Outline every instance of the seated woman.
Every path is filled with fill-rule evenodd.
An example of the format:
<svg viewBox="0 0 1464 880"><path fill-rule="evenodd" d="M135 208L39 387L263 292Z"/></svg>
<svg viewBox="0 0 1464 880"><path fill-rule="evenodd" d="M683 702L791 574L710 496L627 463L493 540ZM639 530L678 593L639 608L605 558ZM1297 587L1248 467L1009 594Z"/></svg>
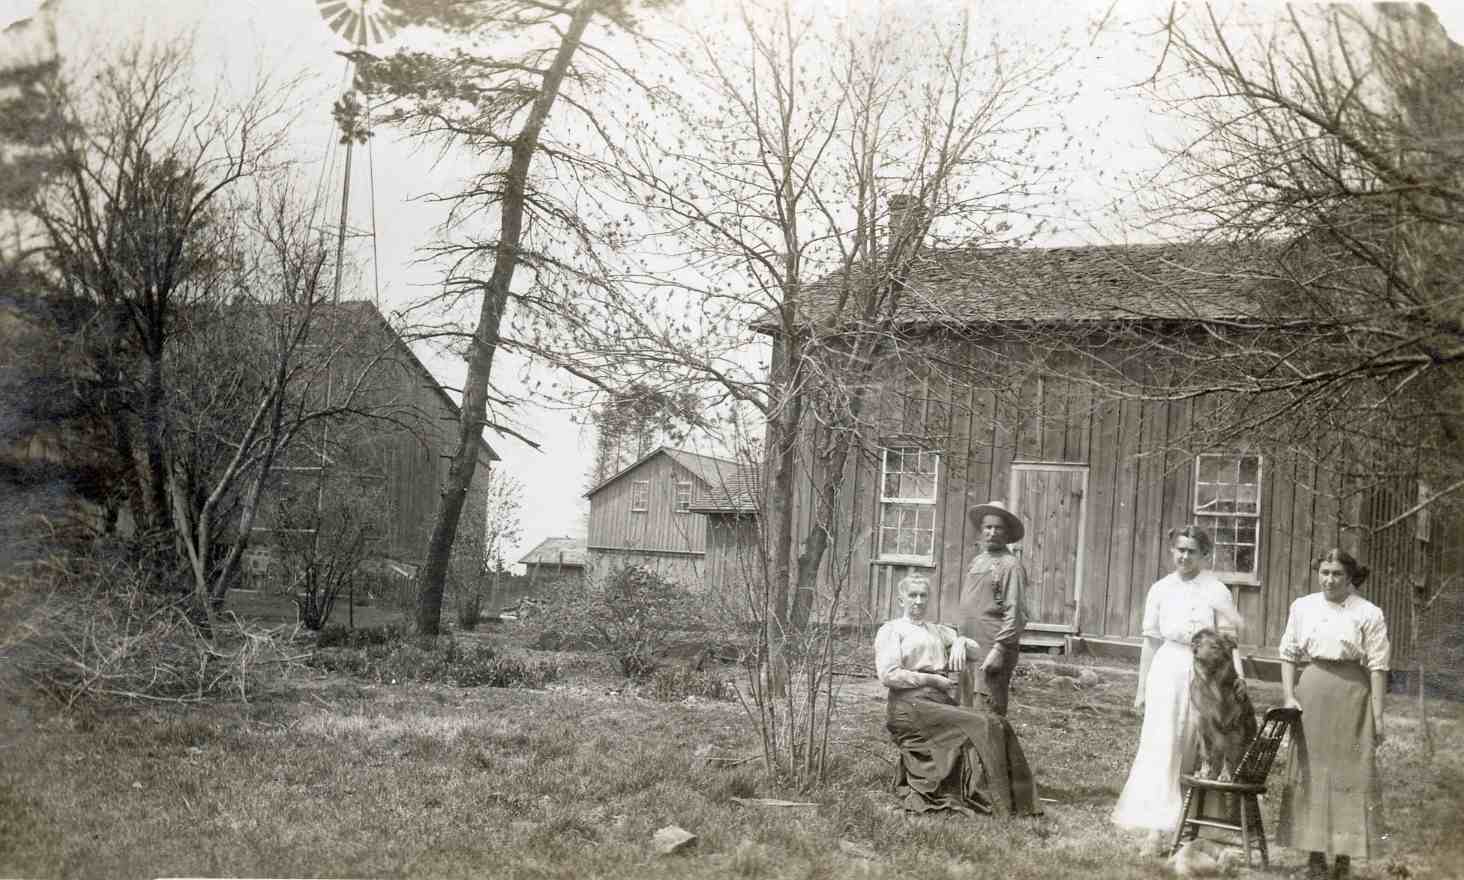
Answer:
<svg viewBox="0 0 1464 880"><path fill-rule="evenodd" d="M900 581L898 588L902 616L882 625L875 640L876 668L881 682L888 688L886 726L901 754L895 789L907 811L917 812L948 810L965 814L1039 815L1034 781L1016 735L1006 719L987 711L957 707L955 694L967 657L980 661L979 648L972 640L957 635L953 629L925 621L930 582L921 575L910 575Z"/></svg>

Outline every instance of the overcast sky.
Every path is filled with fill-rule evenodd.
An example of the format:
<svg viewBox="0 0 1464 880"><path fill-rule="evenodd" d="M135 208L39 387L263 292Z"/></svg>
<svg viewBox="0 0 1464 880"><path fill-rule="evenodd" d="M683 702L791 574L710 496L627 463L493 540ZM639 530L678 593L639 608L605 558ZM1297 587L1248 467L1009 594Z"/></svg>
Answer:
<svg viewBox="0 0 1464 880"><path fill-rule="evenodd" d="M329 112L345 67L336 50L345 47L317 15L315 0L126 0L57 0L56 27L63 54L83 58L142 33L151 38L192 31L204 79L224 75L233 83L249 83L260 68L285 76L303 72L314 77L293 136L293 151L319 171L335 135ZM1112 193L1097 181L1096 169L1139 172L1150 159L1143 146L1162 121L1126 87L1148 75L1160 46L1141 35L1168 6L1167 0L1121 0L1108 18L1108 29L1090 44L1086 40L1090 23L1105 17L1111 0L1053 4L1003 0L1008 12L1043 9L1043 18L1032 20L1024 37L1045 39L1065 28L1082 37L1079 63L1073 66L1071 88L1081 92L1071 123L1091 138L1080 149L1098 148L1074 183L1071 197L1077 212L1095 212ZM368 156L356 158L350 224L363 229L371 226L370 180L373 176L382 310L401 309L433 290L438 275L429 266L413 265L417 247L429 239L443 209L418 199L422 194L450 188L465 166L433 162L433 154L414 149L388 132L378 132ZM515 557L549 536L582 533L583 487L593 444L590 436L562 410L532 407L519 414L519 428L542 447L538 452L509 437L488 437L503 460L500 466L516 474L526 487L523 539ZM460 388L466 367L459 359L422 344L417 353L445 386ZM0 0L0 27L35 13L40 0ZM1434 6L1452 36L1464 32L1464 3ZM1091 240L1113 234L1072 223L1063 238L1067 241ZM520 368L500 358L494 380L512 388ZM833 15L863 4L808 1ZM711 0L688 0L677 15L694 15ZM373 295L369 265L363 276L364 297ZM1251 4L1276 9L1280 4Z"/></svg>

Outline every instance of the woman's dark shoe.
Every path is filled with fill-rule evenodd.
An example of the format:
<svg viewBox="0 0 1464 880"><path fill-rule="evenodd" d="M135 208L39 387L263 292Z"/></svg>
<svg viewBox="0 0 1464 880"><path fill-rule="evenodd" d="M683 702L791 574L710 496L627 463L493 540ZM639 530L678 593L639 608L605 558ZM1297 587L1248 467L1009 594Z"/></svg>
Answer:
<svg viewBox="0 0 1464 880"><path fill-rule="evenodd" d="M1335 858L1333 870L1331 876L1331 880L1350 880L1350 857L1345 855L1340 855Z"/></svg>
<svg viewBox="0 0 1464 880"><path fill-rule="evenodd" d="M1306 880L1329 880L1325 856L1322 852L1312 851L1309 856L1306 874L1305 873Z"/></svg>

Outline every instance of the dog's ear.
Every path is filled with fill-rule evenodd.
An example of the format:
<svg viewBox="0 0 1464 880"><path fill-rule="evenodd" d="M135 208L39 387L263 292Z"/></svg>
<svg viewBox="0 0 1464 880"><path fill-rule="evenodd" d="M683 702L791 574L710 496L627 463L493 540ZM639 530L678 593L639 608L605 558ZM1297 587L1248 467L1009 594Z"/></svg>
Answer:
<svg viewBox="0 0 1464 880"><path fill-rule="evenodd" d="M1228 634L1218 634L1217 637L1222 647L1228 652L1234 652L1238 647L1237 640Z"/></svg>
<svg viewBox="0 0 1464 880"><path fill-rule="evenodd" d="M1215 636L1217 632L1207 627L1197 631L1192 635L1191 642L1192 649L1196 649L1203 643L1206 638Z"/></svg>

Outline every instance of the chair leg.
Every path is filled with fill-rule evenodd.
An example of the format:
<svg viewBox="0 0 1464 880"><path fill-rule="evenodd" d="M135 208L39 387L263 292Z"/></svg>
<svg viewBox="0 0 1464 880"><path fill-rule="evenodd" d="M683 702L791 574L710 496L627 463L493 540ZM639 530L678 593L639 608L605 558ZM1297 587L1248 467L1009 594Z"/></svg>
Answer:
<svg viewBox="0 0 1464 880"><path fill-rule="evenodd" d="M1189 812L1195 793L1194 788L1186 789L1180 820L1178 824L1170 851L1171 858L1178 851L1181 845L1184 833L1188 824Z"/></svg>
<svg viewBox="0 0 1464 880"><path fill-rule="evenodd" d="M1241 797L1239 805L1240 809L1240 827L1242 838L1242 843L1245 856L1247 869L1251 868L1252 864L1251 853L1251 847L1249 805L1249 798Z"/></svg>
<svg viewBox="0 0 1464 880"><path fill-rule="evenodd" d="M1269 870L1269 865L1267 843L1265 835L1263 819L1261 814L1259 802L1255 797L1249 798L1254 819L1256 836L1263 870Z"/></svg>
<svg viewBox="0 0 1464 880"><path fill-rule="evenodd" d="M1195 806L1194 814L1196 818L1205 818L1207 814L1205 811L1206 803L1209 792L1204 789L1198 789L1198 801ZM1200 828L1199 824L1191 824L1189 830L1189 840L1198 839Z"/></svg>

